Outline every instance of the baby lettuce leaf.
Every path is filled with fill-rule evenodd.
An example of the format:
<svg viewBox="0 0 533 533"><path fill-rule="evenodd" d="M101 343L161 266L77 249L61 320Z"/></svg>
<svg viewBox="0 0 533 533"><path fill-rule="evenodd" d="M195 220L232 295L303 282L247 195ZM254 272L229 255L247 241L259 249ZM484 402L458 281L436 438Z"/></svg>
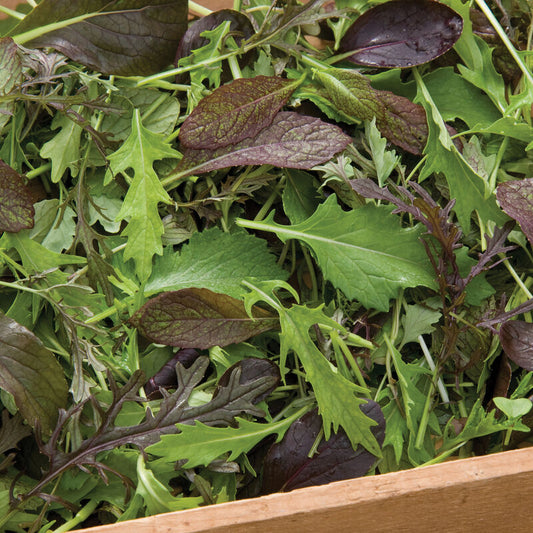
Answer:
<svg viewBox="0 0 533 533"><path fill-rule="evenodd" d="M253 319L247 314L243 302L226 295L215 293L207 289L191 288L177 291L164 293L150 300L132 317L132 321L147 338L156 343L185 348L206 349L216 345L221 346L240 342L277 326L279 320L268 312L260 308L253 308Z"/></svg>
<svg viewBox="0 0 533 533"><path fill-rule="evenodd" d="M295 421L286 433L281 442L272 445L265 458L262 479L262 493L269 493L281 491L288 491L309 486L326 484L332 482L365 476L376 461L376 457L360 446L355 451L342 428L328 440L322 440L313 455L309 456L322 427L322 420L315 409ZM377 422L377 426L372 427L372 431L381 447L385 436L385 419L378 404L372 400L361 406L361 411Z"/></svg>
<svg viewBox="0 0 533 533"><path fill-rule="evenodd" d="M134 170L134 176L116 220L128 220L128 225L122 234L129 238L124 253L125 260L133 258L135 262L135 270L140 280L145 281L150 276L152 268L152 258L154 254L162 254L163 249L161 239L164 229L157 207L158 202L171 203L170 198L161 184L153 166L154 161L165 158L176 158L180 155L166 143L163 136L152 132L144 127L141 122L140 111L136 109L133 116L131 133L127 139L115 153L108 155L112 172L117 173L122 172L130 168Z"/></svg>
<svg viewBox="0 0 533 533"><path fill-rule="evenodd" d="M187 27L188 4L186 0L123 0L117 3L106 0L43 0L11 31L15 41L36 48L53 47L71 59L103 73L125 76L152 74L161 70L172 63L180 39Z"/></svg>
<svg viewBox="0 0 533 533"><path fill-rule="evenodd" d="M345 293L348 298L355 298L367 308L374 308L381 311L388 311L389 300L397 296L401 288L419 286L435 287L434 273L424 248L419 239L423 231L423 227L402 228L398 217L391 214L391 209L383 206L367 205L361 208L346 212L338 204L333 194L304 222L290 226L284 226L274 223L272 214L261 222L238 219L237 224L248 228L274 232L284 242L290 239L300 239L312 249L325 278Z"/></svg>
<svg viewBox="0 0 533 533"><path fill-rule="evenodd" d="M24 183L21 175L8 165L0 160L0 231L15 232L32 228L34 224L34 217L35 213L33 205L33 197L29 189Z"/></svg>
<svg viewBox="0 0 533 533"><path fill-rule="evenodd" d="M298 80L290 80L272 76L259 76L252 78L240 78L215 90L209 95L202 99L184 122L180 130L179 140L185 147L195 149L214 149L237 143L244 139L254 137L262 130L271 124L275 116L287 101L299 82Z"/></svg>
<svg viewBox="0 0 533 533"><path fill-rule="evenodd" d="M184 176L204 173L233 166L270 164L281 167L308 169L325 162L342 150L351 142L351 138L343 133L340 128L317 119L292 112L279 112L270 125L261 130L257 136L244 139L238 143L214 150L204 149L186 149L183 158L175 170Z"/></svg>
<svg viewBox="0 0 533 533"><path fill-rule="evenodd" d="M22 80L22 63L18 53L18 47L10 37L0 39L0 103L0 132L10 119L14 109L14 101L2 101L4 97L16 89Z"/></svg>
<svg viewBox="0 0 533 533"><path fill-rule="evenodd" d="M396 95L389 91L376 90L372 88L368 79L361 74L354 70L331 68L315 72L315 77L321 82L325 90L326 96L337 109L353 119L370 121L375 117L377 127L383 136L391 142L409 152L416 154L421 154L427 140L428 131L426 113L423 107L402 96Z"/></svg>
<svg viewBox="0 0 533 533"><path fill-rule="evenodd" d="M431 0L397 0L378 5L357 18L353 25L347 30L340 43L342 52L354 52L348 59L356 64L379 67L398 67L403 68L426 63L442 55L449 50L460 37L463 25L462 18L454 11L445 5Z"/></svg>
<svg viewBox="0 0 533 533"><path fill-rule="evenodd" d="M33 333L13 320L4 315L0 315L0 388L10 393L13 397L18 409L27 422L35 428L38 423L45 435L54 427L60 409L66 406L68 394L68 387L61 367L53 355Z"/></svg>
<svg viewBox="0 0 533 533"><path fill-rule="evenodd" d="M502 209L511 217L519 223L522 230L533 247L533 178L528 178L520 180L508 181L500 184L497 188L496 197Z"/></svg>
<svg viewBox="0 0 533 533"><path fill-rule="evenodd" d="M153 272L145 287L145 294L149 295L159 292L183 289L192 287L205 288L237 298L241 297L246 291L241 283L244 278L253 278L261 280L276 279L286 279L288 273L277 264L275 256L268 251L266 241L244 232L226 233L217 228L212 228L193 234L188 244L182 246L180 253L171 253L155 258Z"/></svg>
<svg viewBox="0 0 533 533"><path fill-rule="evenodd" d="M524 321L516 320L510 320L503 323L499 331L500 342L505 353L511 360L521 367L529 371L533 371L533 324Z"/></svg>

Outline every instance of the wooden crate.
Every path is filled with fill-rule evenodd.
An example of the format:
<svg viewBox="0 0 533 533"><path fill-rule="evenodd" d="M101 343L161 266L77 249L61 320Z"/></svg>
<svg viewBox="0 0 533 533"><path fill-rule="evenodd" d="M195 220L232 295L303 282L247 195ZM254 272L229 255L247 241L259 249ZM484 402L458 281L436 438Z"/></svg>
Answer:
<svg viewBox="0 0 533 533"><path fill-rule="evenodd" d="M481 457L469 458L421 468L339 482L256 498L189 510L167 513L122 523L80 530L84 533L281 533L358 532L362 533L405 532L413 533L446 532L461 533L517 532L531 533L533 529L533 513L530 499L533 492L533 447Z"/></svg>

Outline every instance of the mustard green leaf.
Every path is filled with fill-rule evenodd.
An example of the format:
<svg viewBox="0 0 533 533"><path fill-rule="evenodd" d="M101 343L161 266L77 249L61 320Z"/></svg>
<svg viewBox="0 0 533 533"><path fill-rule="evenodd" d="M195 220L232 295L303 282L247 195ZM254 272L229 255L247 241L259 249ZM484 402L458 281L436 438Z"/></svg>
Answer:
<svg viewBox="0 0 533 533"><path fill-rule="evenodd" d="M22 64L18 52L18 47L10 37L5 37L0 40L0 103L0 132L9 121L13 112L15 103L13 100L2 102L3 98L15 90L22 81Z"/></svg>
<svg viewBox="0 0 533 533"><path fill-rule="evenodd" d="M0 160L0 231L16 232L33 227L35 210L33 204L33 197L29 189L25 184L21 175L8 165Z"/></svg>
<svg viewBox="0 0 533 533"><path fill-rule="evenodd" d="M131 133L121 147L109 157L112 172L119 173L131 168L134 172L134 176L116 220L128 220L128 225L121 235L129 237L124 253L125 260L134 258L136 275L143 281L149 278L152 268L152 258L154 254L162 254L161 234L165 231L158 210L158 202L171 203L170 198L161 184L153 166L154 161L166 158L176 158L180 155L166 143L162 135L151 132L142 125L139 110L135 110L133 117Z"/></svg>

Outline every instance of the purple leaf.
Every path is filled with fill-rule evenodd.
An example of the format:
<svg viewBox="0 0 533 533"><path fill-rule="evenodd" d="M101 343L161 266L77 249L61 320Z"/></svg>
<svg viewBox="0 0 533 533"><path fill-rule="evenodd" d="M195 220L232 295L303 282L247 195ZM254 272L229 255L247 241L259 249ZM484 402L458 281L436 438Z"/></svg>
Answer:
<svg viewBox="0 0 533 533"><path fill-rule="evenodd" d="M34 223L34 215L33 198L29 189L24 183L21 175L4 162L0 160L0 232L17 232L23 229L28 229L33 227Z"/></svg>
<svg viewBox="0 0 533 533"><path fill-rule="evenodd" d="M197 106L184 122L180 131L179 139L185 147L195 149L214 149L237 143L244 139L254 137L262 130L271 124L279 110L283 107L298 84L300 80L289 80L278 77L259 76L252 78L241 78L219 88L201 100Z"/></svg>
<svg viewBox="0 0 533 533"><path fill-rule="evenodd" d="M500 342L505 353L510 359L522 368L529 371L533 371L533 324L524 321L514 320L503 323L499 331Z"/></svg>
<svg viewBox="0 0 533 533"><path fill-rule="evenodd" d="M533 177L528 179L518 180L505 182L499 185L496 193L497 199L503 211L519 223L523 232L533 247Z"/></svg>
<svg viewBox="0 0 533 533"><path fill-rule="evenodd" d="M148 301L131 319L132 324L139 328L140 332L152 341L157 343L184 348L206 349L216 345L223 346L240 342L265 331L277 327L278 319L263 309L254 306L253 311L255 319L250 318L246 312L243 302L226 295L199 288L189 288L162 294Z"/></svg>
<svg viewBox="0 0 533 533"><path fill-rule="evenodd" d="M238 143L214 150L185 150L184 156L174 171L188 175L205 173L214 170L242 165L255 165L270 164L280 167L308 169L327 161L334 155L342 150L351 142L351 138L343 133L339 127L324 122L319 119L300 115L292 112L278 112L271 125L265 128L255 138L248 138Z"/></svg>
<svg viewBox="0 0 533 533"><path fill-rule="evenodd" d="M281 378L278 366L267 359L253 358L248 358L240 361L229 367L220 378L212 398L217 396L221 390L229 385L232 375L236 368L240 368L240 373L239 384L244 385L249 382L252 382L261 378L268 377L274 378L271 388L265 391L254 399L252 403L259 403L268 397L278 385Z"/></svg>
<svg viewBox="0 0 533 533"><path fill-rule="evenodd" d="M365 476L376 462L376 457L360 446L355 451L342 428L327 441L323 440L312 457L307 456L322 428L322 421L316 410L308 413L292 424L280 443L272 445L264 461L262 493L270 493L280 491L288 491L309 486L326 484L335 481ZM361 410L369 417L379 423L371 428L381 447L385 436L385 419L377 402L370 401L366 404L361 406Z"/></svg>
<svg viewBox="0 0 533 533"><path fill-rule="evenodd" d="M119 2L111 2L107 0L43 0L11 31L18 36L33 29L88 14L92 15L84 20L50 32L25 43L34 48L52 47L60 51L71 59L102 73L126 76L151 74L160 71L173 62L180 38L187 28L187 18L188 6L186 0L123 0Z"/></svg>
<svg viewBox="0 0 533 533"><path fill-rule="evenodd" d="M341 41L341 50L344 52L355 51L348 59L356 64L380 67L398 67L403 68L426 63L442 55L450 49L461 35L463 24L461 17L446 5L431 0L396 0L381 4L367 11L355 21L345 34Z"/></svg>

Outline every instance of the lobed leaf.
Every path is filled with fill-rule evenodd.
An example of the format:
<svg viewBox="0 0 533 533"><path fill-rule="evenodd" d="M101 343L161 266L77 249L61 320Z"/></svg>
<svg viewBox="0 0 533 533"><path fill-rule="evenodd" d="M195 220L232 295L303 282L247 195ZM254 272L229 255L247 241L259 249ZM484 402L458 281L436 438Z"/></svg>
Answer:
<svg viewBox="0 0 533 533"><path fill-rule="evenodd" d="M12 31L15 40L34 48L52 47L60 51L71 59L102 73L125 76L146 75L158 72L172 63L180 38L186 30L188 6L186 0L123 0L119 2L111 2L107 0L42 0ZM60 23L67 24L57 29L46 26ZM32 36L35 29L38 36Z"/></svg>
<svg viewBox="0 0 533 533"><path fill-rule="evenodd" d="M38 423L45 434L50 431L57 420L59 409L65 407L68 395L68 387L61 367L53 355L33 333L13 320L4 315L0 315L0 387L11 394L21 414L34 429Z"/></svg>
<svg viewBox="0 0 533 533"><path fill-rule="evenodd" d="M253 308L253 319L247 314L243 302L226 295L215 293L206 289L189 288L177 291L164 293L148 301L132 318L132 323L137 326L142 334L157 343L184 348L206 349L215 346L225 346L229 344L241 342L260 333L276 327L278 323L277 318L260 308Z"/></svg>
<svg viewBox="0 0 533 533"><path fill-rule="evenodd" d="M32 228L34 224L34 217L35 213L33 205L33 197L29 189L24 183L21 175L8 165L0 160L0 232L18 232L24 229Z"/></svg>
<svg viewBox="0 0 533 533"><path fill-rule="evenodd" d="M175 170L183 175L200 174L232 166L269 164L281 167L309 169L328 160L343 149L351 142L351 138L344 134L340 128L315 118L300 115L293 112L278 112L271 125L261 130L257 136L214 150L203 149L199 150L186 149L183 158Z"/></svg>
<svg viewBox="0 0 533 533"><path fill-rule="evenodd" d="M271 124L275 116L287 101L295 88L301 82L273 76L259 76L252 78L240 78L215 90L209 95L202 99L181 126L179 139L185 147L195 149L214 149L237 143L247 138L255 137L260 131Z"/></svg>
<svg viewBox="0 0 533 533"><path fill-rule="evenodd" d="M502 209L511 217L519 223L524 234L533 247L533 178L524 178L526 179L509 181L502 183L497 186L496 197Z"/></svg>
<svg viewBox="0 0 533 533"><path fill-rule="evenodd" d="M426 63L442 55L452 47L461 35L463 24L462 18L446 5L430 0L397 0L381 4L365 12L350 26L341 40L341 52L355 52L347 58L356 64L379 67L398 67L403 68Z"/></svg>

